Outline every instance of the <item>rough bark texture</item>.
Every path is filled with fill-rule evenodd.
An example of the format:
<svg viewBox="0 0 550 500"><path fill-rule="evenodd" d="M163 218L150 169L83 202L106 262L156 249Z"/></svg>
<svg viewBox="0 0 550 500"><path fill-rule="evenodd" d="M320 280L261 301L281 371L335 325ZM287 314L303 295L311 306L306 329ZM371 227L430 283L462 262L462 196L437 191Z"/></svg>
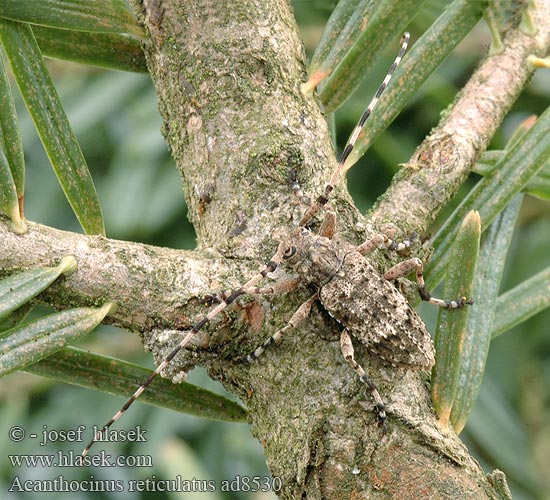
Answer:
<svg viewBox="0 0 550 500"><path fill-rule="evenodd" d="M50 290L47 299L56 306L96 303L114 299L121 306L110 321L143 334L147 345L159 359L180 339L162 336L162 329L187 327L202 309L195 298L214 290L231 288L273 254L278 234L295 224L303 209L291 203L288 175L294 170L306 194L318 195L335 163L324 120L313 98L303 98L298 88L305 77L305 62L294 19L285 0L232 0L229 5L218 0L146 0L133 6L151 36L145 46L151 76L157 90L165 134L183 178L184 190L198 235L199 250L184 252L63 232L31 223L29 232L21 237L10 233L5 218L0 223L0 268L9 271L57 261L65 254L75 254L80 270ZM358 356L378 386L389 408L388 434L383 437L377 427L367 393L343 359L333 335L339 328L317 307L305 325L248 367L234 363L230 359L250 351L282 325L309 293L305 289L291 295L242 302L228 317L220 318L196 344L198 348L174 359L170 376L198 362L208 367L211 374L248 404L253 433L263 444L271 472L283 480L282 498L400 498L446 498L467 499L502 498L502 475L486 476L453 432L437 428L427 388L427 375L388 368L359 348ZM390 224L397 234L425 230L437 212L456 191L530 75L525 59L530 52L543 57L550 42L550 0L536 2L535 21L540 30L532 37L516 29L508 35L503 53L485 60L442 123L419 148L409 168L403 169L366 221L353 207L341 186L336 192L334 204L339 214L339 234L353 241L364 237L366 229L387 229Z"/></svg>

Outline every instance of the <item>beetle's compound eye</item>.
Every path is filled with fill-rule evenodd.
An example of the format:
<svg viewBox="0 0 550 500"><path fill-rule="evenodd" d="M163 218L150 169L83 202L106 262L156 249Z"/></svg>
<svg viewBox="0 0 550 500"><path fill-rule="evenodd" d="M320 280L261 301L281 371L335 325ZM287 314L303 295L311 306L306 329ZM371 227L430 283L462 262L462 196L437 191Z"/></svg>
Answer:
<svg viewBox="0 0 550 500"><path fill-rule="evenodd" d="M295 255L296 251L296 247L292 245L286 248L283 254L283 259L288 259Z"/></svg>

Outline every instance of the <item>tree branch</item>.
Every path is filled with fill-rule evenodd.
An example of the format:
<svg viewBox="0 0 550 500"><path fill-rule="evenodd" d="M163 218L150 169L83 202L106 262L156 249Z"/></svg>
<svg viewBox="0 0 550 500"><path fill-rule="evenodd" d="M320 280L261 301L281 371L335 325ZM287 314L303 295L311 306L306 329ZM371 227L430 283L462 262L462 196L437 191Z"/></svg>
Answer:
<svg viewBox="0 0 550 500"><path fill-rule="evenodd" d="M131 331L144 332L156 328L182 329L192 324L193 304L200 295L219 286L218 277L235 272L235 264L211 251L198 252L175 250L109 239L99 236L88 236L56 229L30 222L28 232L22 235L11 233L8 219L0 215L0 267L2 275L37 266L55 266L66 255L75 255L78 265L77 272L50 287L42 296L44 300L58 308L89 305L101 305L108 301L116 302L119 308L105 320Z"/></svg>
<svg viewBox="0 0 550 500"><path fill-rule="evenodd" d="M454 103L444 115L441 122L422 143L406 166L394 178L392 184L370 213L370 221L376 228L385 222L406 220L410 231L424 232L443 206L447 203L464 181L478 158L484 152L497 129L533 74L533 70L526 61L531 53L544 58L550 46L550 3L546 0L537 0L531 12L532 18L537 30L534 35L527 34L519 27L509 31L504 38L504 48L501 53L486 57L456 98Z"/></svg>

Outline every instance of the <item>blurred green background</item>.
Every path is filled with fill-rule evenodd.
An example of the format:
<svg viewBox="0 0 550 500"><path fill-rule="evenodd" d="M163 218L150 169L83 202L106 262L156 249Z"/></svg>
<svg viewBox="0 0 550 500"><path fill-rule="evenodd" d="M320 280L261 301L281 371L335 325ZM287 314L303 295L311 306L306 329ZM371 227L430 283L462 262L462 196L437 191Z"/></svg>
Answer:
<svg viewBox="0 0 550 500"><path fill-rule="evenodd" d="M50 60L50 71L89 165L101 202L109 237L177 248L194 248L194 232L187 219L179 176L162 138L154 91L148 76L98 69ZM488 472L497 467L505 472L516 500L550 499L550 311L547 310L492 342L482 392L462 436L467 446ZM147 431L147 442L134 444L114 443L103 446L108 454L152 455L153 467L71 468L14 467L9 462L0 463L0 491L6 492L15 475L23 479L64 476L67 480L148 479L173 479L179 474L185 479L215 480L218 486L216 493L95 493L71 492L70 498L193 499L274 499L273 493L219 492L220 482L242 476L268 476L261 445L251 436L247 425L214 422L137 403L125 416L121 428L130 429L139 424ZM383 192L400 163L405 162L439 118L484 54L489 41L488 28L481 22L422 88L400 116L349 174L349 184L358 206L364 210ZM15 425L40 435L44 429L74 429L80 425L102 425L125 400L18 372L0 380L0 448L8 453L37 454L36 441L26 440L16 445L8 440L8 429ZM26 215L29 219L63 229L81 231L56 180L26 111L19 99L18 106L24 142L27 171ZM550 203L527 197L524 201L503 282L503 292L550 265ZM494 149L502 148L514 130L528 115L541 113L550 103L550 70L539 70L491 143ZM79 345L153 368L151 356L143 352L138 336L110 327L100 327ZM390 46L362 87L336 113L338 145L340 149L394 57L395 48ZM294 0L294 7L308 55L313 51L336 1L322 0ZM428 2L411 27L413 43L434 19L437 2ZM40 447L39 453L81 452L80 443L57 443ZM193 370L189 380L223 394L223 387L209 379L202 369ZM7 493L7 499L39 498L44 499L67 498L59 493ZM419 309L433 333L437 310L423 304ZM473 175L463 193L477 181Z"/></svg>

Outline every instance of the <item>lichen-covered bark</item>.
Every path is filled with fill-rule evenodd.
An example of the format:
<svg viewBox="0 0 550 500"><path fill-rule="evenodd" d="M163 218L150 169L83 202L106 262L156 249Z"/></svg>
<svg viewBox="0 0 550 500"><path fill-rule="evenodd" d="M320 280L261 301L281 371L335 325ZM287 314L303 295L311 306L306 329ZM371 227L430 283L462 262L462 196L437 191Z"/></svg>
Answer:
<svg viewBox="0 0 550 500"><path fill-rule="evenodd" d="M160 111L164 119L164 133L182 174L191 219L195 226L200 246L222 248L226 255L265 257L266 248L261 247L274 227L287 224L291 214L285 205L288 200L288 176L293 168L307 189L318 191L332 161L326 125L312 100L305 100L300 93L300 83L305 73L303 49L298 38L291 12L283 2L178 2L151 0L143 3L142 18L151 36L146 46L148 65L157 90Z"/></svg>
<svg viewBox="0 0 550 500"><path fill-rule="evenodd" d="M304 56L287 0L146 0L133 5L150 36L144 47L164 122L164 132L181 173L191 216L197 230L199 249L195 252L175 251L62 232L34 224L25 236L12 235L4 218L0 222L0 268L10 270L52 262L67 254L76 254L80 270L49 291L48 300L58 306L115 300L120 306L112 322L140 332L157 357L162 357L180 338L166 339L157 329L187 327L203 308L195 298L212 290L231 288L271 256L278 236L294 224L303 210L293 203L287 177L294 171L308 196L320 193L334 162L325 122L313 98L304 98L298 90L305 77ZM359 348L358 356L377 385L389 408L388 435L380 435L367 393L342 358L334 334L339 328L317 307L305 325L248 367L233 363L230 359L249 351L284 323L308 293L307 289L289 295L241 302L230 314L233 322L221 317L198 344L198 350L176 358L169 374L174 375L198 361L248 404L253 432L264 446L271 472L284 480L283 498L448 498L465 499L501 498L495 475L488 479L455 435L436 426L427 388L426 374L388 368ZM350 239L361 239L364 227L380 229L391 224L398 233L425 229L442 205L453 195L529 76L523 56L531 52L544 56L549 42L550 0L536 2L535 20L540 32L531 37L513 29L503 53L484 62L512 71L482 73L483 65L442 124L419 149L409 168L402 171L366 221L355 211L341 185L333 198L339 217L339 233Z"/></svg>

